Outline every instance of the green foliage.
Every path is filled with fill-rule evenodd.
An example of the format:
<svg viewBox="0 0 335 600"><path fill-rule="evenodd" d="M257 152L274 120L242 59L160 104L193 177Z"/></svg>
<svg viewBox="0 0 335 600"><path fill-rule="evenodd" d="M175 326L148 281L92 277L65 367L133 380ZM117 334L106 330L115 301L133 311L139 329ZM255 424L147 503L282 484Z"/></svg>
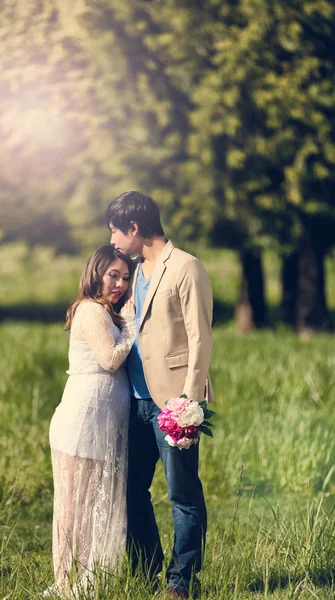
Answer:
<svg viewBox="0 0 335 600"><path fill-rule="evenodd" d="M325 214L334 217L334 204L332 191L334 184L334 117L333 38L335 27L335 8L331 1L307 2L288 2L284 0L274 3L267 0L239 0L238 2L210 3L204 10L204 38L209 39L207 50L212 68L205 71L194 93L196 106L192 116L194 127L192 151L195 157L204 155L207 159L200 161L202 177L211 180L217 208L213 216L214 221L227 221L241 233L245 230L252 244L268 245L273 237L283 246L291 247L300 233L300 213Z"/></svg>
<svg viewBox="0 0 335 600"><path fill-rule="evenodd" d="M333 52L335 9L330 0L305 1L239 0L235 2L141 1L76 2L28 0L4 0L1 9L0 42L0 71L3 89L0 125L3 165L3 183L0 194L3 240L21 238L34 243L49 243L69 252L87 245L87 236L98 245L103 225L103 214L108 201L122 191L136 187L153 195L160 203L168 235L181 239L204 239L217 222L226 226L218 242L233 246L249 243L264 247L274 238L282 246L291 247L300 233L299 213L334 215L332 194L335 162Z"/></svg>
<svg viewBox="0 0 335 600"><path fill-rule="evenodd" d="M0 201L3 209L2 235L5 241L19 237L35 243L50 243L62 250L73 250L79 245L84 245L89 227L90 243L101 234L104 210L109 200L126 188L138 187L159 194L162 206L173 204L176 192L170 182L185 144L187 96L176 87L152 40L155 31L163 46L168 41L154 21L151 8L128 2L87 3L75 2L70 9L66 3L55 0L42 5L38 0L28 0L24 4L14 0L5 0L1 9L0 46L0 71L3 84L0 132L3 150L4 178Z"/></svg>

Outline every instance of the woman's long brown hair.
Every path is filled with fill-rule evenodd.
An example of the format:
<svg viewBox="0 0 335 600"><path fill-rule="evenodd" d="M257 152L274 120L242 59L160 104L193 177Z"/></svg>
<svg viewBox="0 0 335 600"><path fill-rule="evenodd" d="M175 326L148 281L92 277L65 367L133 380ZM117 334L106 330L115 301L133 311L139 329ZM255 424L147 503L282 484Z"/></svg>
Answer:
<svg viewBox="0 0 335 600"><path fill-rule="evenodd" d="M107 270L112 263L119 258L123 260L128 266L130 277L134 271L134 266L132 261L129 256L125 255L111 245L105 245L95 251L92 256L88 259L85 269L80 280L77 297L70 305L66 314L66 319L65 330L70 329L76 311L80 303L84 300L91 299L100 304L108 311L112 318L114 323L118 325L122 324L122 318L116 311L112 303L102 296L103 283L102 279ZM122 299L117 303L116 308L120 308L120 304L122 304Z"/></svg>

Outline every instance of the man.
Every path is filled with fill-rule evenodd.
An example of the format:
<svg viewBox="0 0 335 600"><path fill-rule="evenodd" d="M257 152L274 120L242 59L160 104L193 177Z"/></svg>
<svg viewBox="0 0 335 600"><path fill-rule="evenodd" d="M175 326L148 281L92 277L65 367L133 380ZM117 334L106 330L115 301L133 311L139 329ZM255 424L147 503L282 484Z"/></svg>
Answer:
<svg viewBox="0 0 335 600"><path fill-rule="evenodd" d="M140 257L132 283L132 298L135 305L137 338L128 359L128 369L132 393L132 401L129 432L129 468L127 502L128 506L128 549L135 569L140 560L145 572L153 578L162 568L163 553L149 492L158 458L162 460L167 481L174 522L174 544L172 558L167 571L167 586L165 594L172 597L187 598L190 592L197 595L198 583L194 576L201 569L207 522L202 486L198 474L198 444L181 451L165 442L165 435L158 427L157 417L167 400L184 394L195 401L211 400L212 393L208 373L212 343L211 321L212 317L212 295L210 281L205 269L195 257L174 247L171 241L165 239L157 204L150 198L138 192L131 191L120 195L110 204L106 212L106 220L111 232L111 243L124 253Z"/></svg>

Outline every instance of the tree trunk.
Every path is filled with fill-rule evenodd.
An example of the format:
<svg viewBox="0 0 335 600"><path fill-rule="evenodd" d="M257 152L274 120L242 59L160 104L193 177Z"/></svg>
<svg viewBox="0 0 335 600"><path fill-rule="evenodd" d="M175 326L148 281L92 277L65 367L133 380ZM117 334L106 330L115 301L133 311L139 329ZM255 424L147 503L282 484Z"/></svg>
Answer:
<svg viewBox="0 0 335 600"><path fill-rule="evenodd" d="M297 304L298 282L298 252L294 252L289 255L283 256L282 261L281 277L282 287L282 295L280 313L281 321L288 325L295 327L297 319Z"/></svg>
<svg viewBox="0 0 335 600"><path fill-rule="evenodd" d="M327 308L325 290L325 282L324 265L325 251L321 245L323 241L318 235L313 235L311 228L306 228L303 237L298 260L298 286L297 309L297 328L299 333L303 335L309 335L317 330L332 330L333 327L330 315Z"/></svg>
<svg viewBox="0 0 335 600"><path fill-rule="evenodd" d="M242 270L240 288L239 299L236 306L235 315L237 327L240 333L244 333L255 327L260 328L265 326L267 322L267 312L264 291L264 282L262 264L260 255L251 251L242 251L240 257Z"/></svg>

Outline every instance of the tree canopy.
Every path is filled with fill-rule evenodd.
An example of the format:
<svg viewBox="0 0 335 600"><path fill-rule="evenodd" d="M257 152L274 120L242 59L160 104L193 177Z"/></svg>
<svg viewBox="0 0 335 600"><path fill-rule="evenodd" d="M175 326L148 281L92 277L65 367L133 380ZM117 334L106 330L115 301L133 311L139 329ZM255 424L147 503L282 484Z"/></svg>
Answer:
<svg viewBox="0 0 335 600"><path fill-rule="evenodd" d="M159 200L168 232L178 238L199 239L217 228L220 244L262 246L275 243L281 249L294 248L302 232L301 215L334 217L333 195L335 154L334 131L335 97L334 64L335 7L329 0L236 0L176 1L73 1L71 5L63 0L2 0L0 36L1 107L0 124L2 163L0 202L2 214L2 240L22 238L31 242L50 243L64 250L74 250L88 239L100 241L104 209L110 199L126 189L139 188Z"/></svg>

